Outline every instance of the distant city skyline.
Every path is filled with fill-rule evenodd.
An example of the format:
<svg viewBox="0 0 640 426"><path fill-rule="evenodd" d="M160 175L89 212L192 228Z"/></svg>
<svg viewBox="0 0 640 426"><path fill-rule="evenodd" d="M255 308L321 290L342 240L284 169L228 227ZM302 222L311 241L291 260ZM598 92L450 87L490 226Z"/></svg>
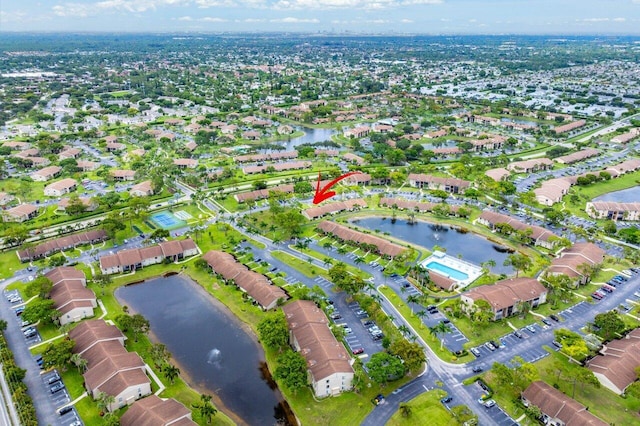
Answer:
<svg viewBox="0 0 640 426"><path fill-rule="evenodd" d="M4 0L0 5L0 31L121 32L195 32L262 31L382 33L465 34L616 34L640 35L640 0L303 0L28 0L12 1Z"/></svg>

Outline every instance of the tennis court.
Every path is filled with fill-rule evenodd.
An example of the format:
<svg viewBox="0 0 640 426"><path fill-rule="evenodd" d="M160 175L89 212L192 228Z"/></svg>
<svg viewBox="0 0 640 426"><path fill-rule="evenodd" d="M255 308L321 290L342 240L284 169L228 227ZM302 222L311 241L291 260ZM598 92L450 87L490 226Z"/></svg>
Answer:
<svg viewBox="0 0 640 426"><path fill-rule="evenodd" d="M168 211L163 211L158 213L153 214L150 219L158 226L164 229L171 229L187 225L185 221L179 219L170 212Z"/></svg>

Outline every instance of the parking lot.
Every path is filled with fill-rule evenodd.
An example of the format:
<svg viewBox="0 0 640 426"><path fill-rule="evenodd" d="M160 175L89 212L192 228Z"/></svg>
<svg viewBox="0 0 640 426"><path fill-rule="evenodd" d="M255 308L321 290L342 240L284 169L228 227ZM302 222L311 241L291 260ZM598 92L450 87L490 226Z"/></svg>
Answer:
<svg viewBox="0 0 640 426"><path fill-rule="evenodd" d="M49 397L54 405L57 409L67 404L71 401L70 397L64 384L59 378L60 376L56 370L52 370L41 374L43 385L48 391ZM68 413L62 416L61 417L61 425L70 425L74 421L79 420L77 414L74 409L73 413ZM73 418L75 415L75 420Z"/></svg>
<svg viewBox="0 0 640 426"><path fill-rule="evenodd" d="M509 426L518 424L509 416L508 416L497 404L490 408L485 407L484 409L494 422L493 425ZM469 391L476 401L480 399L484 395L487 393L478 383L479 382L475 382L467 387ZM479 408L473 407L469 407L475 410ZM480 401L476 403L482 408L480 405Z"/></svg>
<svg viewBox="0 0 640 426"><path fill-rule="evenodd" d="M471 348L471 353L479 359L483 359L490 356L492 353L511 346L517 345L521 342L534 336L535 334L543 331L543 327L536 323L518 330L517 330L521 337L520 338L516 336L515 331L494 339L492 340L499 346L492 350L487 343ZM525 362L535 362L549 355L550 354L541 347L534 347L519 354ZM550 326L543 326L547 328Z"/></svg>
<svg viewBox="0 0 640 426"><path fill-rule="evenodd" d="M568 319L571 319L576 317L580 317L587 313L591 308L590 304L583 301L571 307L564 310L560 312L560 317Z"/></svg>
<svg viewBox="0 0 640 426"><path fill-rule="evenodd" d="M463 350L465 343L469 341L467 337L452 323L448 323L450 331L443 335L444 342L444 346L451 351L455 353ZM403 276L392 277L392 285L390 285L402 298L406 302L408 297L412 296L419 296L422 294L407 280ZM425 309L422 305L414 303L407 303L415 312L423 310L425 314L421 321L428 327L432 327L443 321L448 321L448 319L443 313L438 310L431 312Z"/></svg>
<svg viewBox="0 0 640 426"><path fill-rule="evenodd" d="M354 350L363 349L362 353L356 355L360 357L366 363L365 359L382 350L382 337L374 338L368 329L375 325L365 312L361 308L359 304L354 302L346 303L346 294L342 294L338 297L334 298L334 308L331 314L338 314L341 318L333 320L337 326L345 326L352 331L346 334L345 340L349 349L353 354Z"/></svg>

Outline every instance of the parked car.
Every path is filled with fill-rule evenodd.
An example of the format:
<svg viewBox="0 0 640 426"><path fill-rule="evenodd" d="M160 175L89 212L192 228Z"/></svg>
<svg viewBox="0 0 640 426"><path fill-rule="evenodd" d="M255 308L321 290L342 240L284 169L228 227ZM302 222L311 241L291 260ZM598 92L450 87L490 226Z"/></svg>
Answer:
<svg viewBox="0 0 640 426"><path fill-rule="evenodd" d="M550 317L553 321L559 322L560 321L559 317L554 314L551 314Z"/></svg>
<svg viewBox="0 0 640 426"><path fill-rule="evenodd" d="M531 332L531 333L535 333L536 332L535 328L531 325L527 325L529 326L526 326L527 330Z"/></svg>
<svg viewBox="0 0 640 426"><path fill-rule="evenodd" d="M546 318L544 318L541 320L545 325L550 326L552 324L550 320Z"/></svg>
<svg viewBox="0 0 640 426"><path fill-rule="evenodd" d="M52 386L50 387L50 391L52 394L55 393L59 392L60 390L64 389L64 384L61 382L57 382Z"/></svg>
<svg viewBox="0 0 640 426"><path fill-rule="evenodd" d="M447 396L445 397L440 400L442 404L448 403L452 401L452 397L451 396Z"/></svg>
<svg viewBox="0 0 640 426"><path fill-rule="evenodd" d="M496 405L496 404L495 400L491 399L484 402L484 406L487 408L490 408Z"/></svg>
<svg viewBox="0 0 640 426"><path fill-rule="evenodd" d="M476 373L481 372L483 371L482 367L478 366L474 366L472 369L472 372Z"/></svg>
<svg viewBox="0 0 640 426"><path fill-rule="evenodd" d="M353 349L352 353L355 355L361 354L365 351L364 350L363 348L355 348L357 349Z"/></svg>
<svg viewBox="0 0 640 426"><path fill-rule="evenodd" d="M337 320L342 318L342 316L338 313L335 313L331 314L330 318L334 320Z"/></svg>
<svg viewBox="0 0 640 426"><path fill-rule="evenodd" d="M471 348L470 350L474 356L479 357L481 356L480 351L476 348Z"/></svg>
<svg viewBox="0 0 640 426"><path fill-rule="evenodd" d="M378 394L377 396L372 399L373 404L375 405L379 405L383 403L385 399L383 395L382 394Z"/></svg>
<svg viewBox="0 0 640 426"><path fill-rule="evenodd" d="M562 344L557 341L555 341L555 340L551 343L558 348L562 348Z"/></svg>
<svg viewBox="0 0 640 426"><path fill-rule="evenodd" d="M516 338L522 339L522 337L523 337L521 332L516 330L513 334L514 334L514 336L518 337Z"/></svg>
<svg viewBox="0 0 640 426"><path fill-rule="evenodd" d="M62 408L58 411L58 413L61 417L62 416L74 410L72 406L67 406Z"/></svg>
<svg viewBox="0 0 640 426"><path fill-rule="evenodd" d="M496 350L496 346L495 346L490 342L486 342L485 345L485 347L491 351L495 351Z"/></svg>
<svg viewBox="0 0 640 426"><path fill-rule="evenodd" d="M53 385L55 383L60 381L61 379L61 377L56 373L51 377L49 378L47 382L49 385Z"/></svg>

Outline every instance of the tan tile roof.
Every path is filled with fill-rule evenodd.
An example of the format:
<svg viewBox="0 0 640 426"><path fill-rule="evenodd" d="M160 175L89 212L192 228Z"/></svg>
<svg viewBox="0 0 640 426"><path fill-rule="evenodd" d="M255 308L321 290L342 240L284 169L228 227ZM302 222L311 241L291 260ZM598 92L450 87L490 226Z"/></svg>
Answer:
<svg viewBox="0 0 640 426"><path fill-rule="evenodd" d="M354 209L355 207L359 207L363 208L367 207L367 202L363 199L352 199L343 201L324 204L322 206L314 207L304 210L303 213L306 217L312 220L325 215Z"/></svg>
<svg viewBox="0 0 640 426"><path fill-rule="evenodd" d="M282 308L291 331L300 348L300 352L307 362L308 367L315 381L320 381L336 373L353 373L353 369L349 361L350 357L343 345L339 343L328 327L326 317L312 301L298 300L286 305Z"/></svg>
<svg viewBox="0 0 640 426"><path fill-rule="evenodd" d="M277 286L271 284L269 280L264 276L258 273L248 270L245 266L238 262L229 254L224 252L212 250L204 254L203 258L215 272L227 280L234 280L235 284L241 288L258 303L265 308L271 306L280 299L287 300L288 296L284 290Z"/></svg>
<svg viewBox="0 0 640 426"><path fill-rule="evenodd" d="M6 213L10 215L15 217L26 216L31 214L37 211L39 209L35 206L30 204L21 204L19 205L14 207L10 209L6 210Z"/></svg>
<svg viewBox="0 0 640 426"><path fill-rule="evenodd" d="M21 260L27 260L33 257L38 257L46 254L50 254L60 250L88 243L94 241L101 241L107 239L107 233L101 229L99 230L94 230L53 239L24 250L20 250L17 252L18 256Z"/></svg>
<svg viewBox="0 0 640 426"><path fill-rule="evenodd" d="M330 233L343 240L350 241L362 244L371 244L377 247L380 254L386 255L392 257L398 256L406 250L406 248L394 243L392 243L382 238L367 234L354 230L342 225L327 221L323 221L318 224L319 229L326 233Z"/></svg>
<svg viewBox="0 0 640 426"><path fill-rule="evenodd" d="M33 173L32 176L35 175L46 177L50 177L53 176L58 173L62 170L61 167L57 166L48 166Z"/></svg>
<svg viewBox="0 0 640 426"><path fill-rule="evenodd" d="M637 380L637 375L635 369L640 366L640 328L637 328L622 339L614 340L604 346L599 355L593 358L587 363L587 367L595 373L601 374L614 384L619 390L623 390L632 383Z"/></svg>
<svg viewBox="0 0 640 426"><path fill-rule="evenodd" d="M86 277L83 271L79 270L75 268L66 266L62 266L53 269L44 274L45 277L52 281L54 286L60 282L64 280L83 280L86 284Z"/></svg>
<svg viewBox="0 0 640 426"><path fill-rule="evenodd" d="M542 381L533 381L522 394L523 398L539 408L543 413L552 418L556 418L564 422L564 426L605 426L609 425L592 414L583 405Z"/></svg>
<svg viewBox="0 0 640 426"><path fill-rule="evenodd" d="M98 319L87 320L80 323L68 333L69 338L75 341L75 345L73 351L81 354L96 343L100 341L111 340L123 340L126 338L119 329L113 325L107 324L104 320Z"/></svg>
<svg viewBox="0 0 640 426"><path fill-rule="evenodd" d="M174 399L161 400L157 395L150 395L135 402L120 419L120 426L174 426L178 424L183 425L197 425L190 419L191 415L191 411ZM177 423L178 419L182 423Z"/></svg>
<svg viewBox="0 0 640 426"><path fill-rule="evenodd" d="M482 299L488 302L496 312L514 305L520 301L524 302L533 300L541 296L547 292L546 288L535 279L524 277L508 279L496 282L494 285L485 285L474 288L464 293L464 295L474 300Z"/></svg>
<svg viewBox="0 0 640 426"><path fill-rule="evenodd" d="M460 188L467 188L471 186L471 182L460 179L454 178L446 178L440 177L424 174L418 174L412 173L408 175L408 180L417 182L449 186L456 186Z"/></svg>
<svg viewBox="0 0 640 426"><path fill-rule="evenodd" d="M531 233L530 237L535 240L547 241L550 237L557 236L550 231L539 226L527 224L509 216L494 212L485 210L480 216L479 219L486 221L493 226L499 223L504 223L509 225L516 230L525 231L531 228Z"/></svg>
<svg viewBox="0 0 640 426"><path fill-rule="evenodd" d="M118 354L111 354L107 357L93 365L83 375L86 386L92 391L98 389L116 374L119 372L135 369L144 369L144 362L136 352L127 352Z"/></svg>
<svg viewBox="0 0 640 426"><path fill-rule="evenodd" d="M103 360L111 356L127 353L127 351L119 341L115 340L110 340L106 341L102 341L97 343L83 353L81 357L87 361L87 367L91 368Z"/></svg>
<svg viewBox="0 0 640 426"><path fill-rule="evenodd" d="M108 380L100 387L100 391L105 393L108 395L117 396L129 387L136 386L140 386L151 382L142 369L135 369L133 370L129 370L116 373L113 377Z"/></svg>

